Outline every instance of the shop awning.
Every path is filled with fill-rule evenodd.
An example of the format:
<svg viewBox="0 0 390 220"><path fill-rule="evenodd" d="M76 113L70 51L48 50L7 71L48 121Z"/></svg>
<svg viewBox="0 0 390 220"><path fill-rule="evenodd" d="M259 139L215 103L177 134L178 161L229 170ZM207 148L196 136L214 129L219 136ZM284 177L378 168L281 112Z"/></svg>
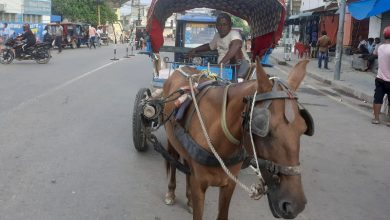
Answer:
<svg viewBox="0 0 390 220"><path fill-rule="evenodd" d="M301 13L296 15L292 15L288 18L286 19L285 24L286 25L299 25L299 22L300 20L310 16L314 13L312 12L303 12Z"/></svg>
<svg viewBox="0 0 390 220"><path fill-rule="evenodd" d="M369 17L377 15L390 10L390 1L388 0L359 0L361 1L352 2L348 4L348 9L352 16L353 17L358 20L362 20Z"/></svg>

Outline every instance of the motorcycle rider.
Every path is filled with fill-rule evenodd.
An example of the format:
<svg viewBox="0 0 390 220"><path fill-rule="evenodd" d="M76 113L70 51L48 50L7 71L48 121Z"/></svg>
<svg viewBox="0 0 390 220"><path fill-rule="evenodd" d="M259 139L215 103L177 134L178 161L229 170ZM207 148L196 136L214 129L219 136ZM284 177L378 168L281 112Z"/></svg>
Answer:
<svg viewBox="0 0 390 220"><path fill-rule="evenodd" d="M20 40L25 41L21 47L22 51L20 51L20 48L17 48L16 53L19 54L19 52L25 52L27 48L35 45L36 43L35 35L33 33L30 28L30 25L27 23L26 22L23 26L24 33L19 37L18 36L18 40Z"/></svg>

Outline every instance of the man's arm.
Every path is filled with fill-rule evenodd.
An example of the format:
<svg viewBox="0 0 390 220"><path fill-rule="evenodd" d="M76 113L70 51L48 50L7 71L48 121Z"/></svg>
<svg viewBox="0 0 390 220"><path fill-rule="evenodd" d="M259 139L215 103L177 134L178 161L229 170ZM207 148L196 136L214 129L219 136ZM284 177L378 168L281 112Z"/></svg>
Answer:
<svg viewBox="0 0 390 220"><path fill-rule="evenodd" d="M197 53L202 52L210 51L211 49L209 45L209 43L205 43L207 44L204 44L195 48L191 49L189 52L189 56L192 56Z"/></svg>
<svg viewBox="0 0 390 220"><path fill-rule="evenodd" d="M378 49L381 44L377 44L375 47L374 51L373 52L374 55L378 55Z"/></svg>
<svg viewBox="0 0 390 220"><path fill-rule="evenodd" d="M242 46L242 40L237 39L230 42L229 50L225 56L224 56L220 62L221 65L221 63L226 64L230 63L230 60L236 56L241 50Z"/></svg>

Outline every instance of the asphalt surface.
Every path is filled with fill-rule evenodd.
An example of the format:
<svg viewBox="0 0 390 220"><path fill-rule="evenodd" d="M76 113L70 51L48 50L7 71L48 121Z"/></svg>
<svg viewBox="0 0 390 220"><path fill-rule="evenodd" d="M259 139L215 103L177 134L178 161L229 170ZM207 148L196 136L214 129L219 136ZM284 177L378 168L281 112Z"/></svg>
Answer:
<svg viewBox="0 0 390 220"><path fill-rule="evenodd" d="M149 87L152 77L151 63L146 55L138 55L126 60L124 45L117 47L117 62L112 62L114 48L110 46L96 49L68 49L59 54L53 51L53 58L48 65L40 65L30 61L16 61L10 65L0 65L0 220L88 220L93 219L122 220L180 220L192 218L185 208L185 180L183 174L178 174L177 201L174 206L165 206L164 200L167 184L163 158L151 149L144 153L136 152L132 142L131 117L136 92L143 87ZM390 201L390 177L389 166L390 147L389 126L370 124L371 114L370 105L345 95L308 77L298 92L300 100L312 114L315 120L316 132L313 137L303 136L301 140L301 159L303 184L308 202L306 209L296 218L300 220L364 220L368 219L387 220ZM265 197L259 201L252 201L243 190L236 188L230 208L230 219L273 219ZM207 192L204 219L215 219L217 214L218 189L211 188ZM270 74L285 78L290 67L276 66L265 70ZM251 170L243 170L239 178L245 183L252 184L254 180ZM164 130L156 133L163 144L165 139Z"/></svg>

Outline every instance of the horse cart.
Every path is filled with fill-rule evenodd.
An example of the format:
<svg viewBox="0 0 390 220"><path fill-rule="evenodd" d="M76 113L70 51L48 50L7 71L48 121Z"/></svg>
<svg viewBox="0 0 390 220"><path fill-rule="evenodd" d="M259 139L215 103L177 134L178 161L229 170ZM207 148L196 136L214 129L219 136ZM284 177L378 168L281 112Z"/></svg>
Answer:
<svg viewBox="0 0 390 220"><path fill-rule="evenodd" d="M301 172L299 159L300 137L304 134L311 136L314 132L313 121L309 113L298 101L297 90L305 75L307 60L300 61L292 70L286 82L276 77L269 77L258 60L280 39L284 23L285 15L284 1L274 0L208 0L153 0L148 13L148 24L147 29L151 43L151 50L146 53L150 56L153 66L153 78L151 88L141 88L136 95L133 112L133 142L137 151L144 152L151 146L166 159L169 178L168 191L165 197L165 202L168 206L175 203L176 169L186 174L186 192L188 209L193 213L193 219L202 219L205 193L209 186L220 187L218 219L228 219L229 204L236 185L248 192L251 198L260 199L263 195L267 195L272 216L291 219L296 217L305 208L306 200L301 183ZM202 7L214 9L226 12L246 20L251 27L252 43L251 51L253 63L244 82L237 83L236 65L224 66L213 64L217 54L211 52L188 57L190 40L186 32L196 31L195 37L205 33L206 27L214 28L212 23L196 21L199 25L191 25L191 22L183 22L184 27L177 26L177 30L182 36L176 36L175 48L163 46L163 31L166 19L175 12L182 12L189 9ZM246 160L257 177L257 182L249 187L240 181L237 176L243 165ZM153 133L163 125L165 129L168 143L165 148ZM173 62L162 52L174 52ZM256 74L256 79L250 79L252 74ZM191 27L200 28L193 31Z"/></svg>

